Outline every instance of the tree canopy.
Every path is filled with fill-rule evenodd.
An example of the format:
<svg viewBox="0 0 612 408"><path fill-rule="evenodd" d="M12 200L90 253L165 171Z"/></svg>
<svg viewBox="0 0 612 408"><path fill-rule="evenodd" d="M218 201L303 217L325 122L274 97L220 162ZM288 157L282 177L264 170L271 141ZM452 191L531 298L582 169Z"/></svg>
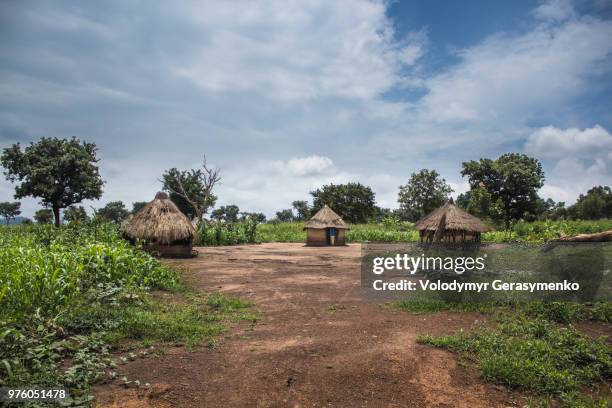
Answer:
<svg viewBox="0 0 612 408"><path fill-rule="evenodd" d="M65 222L72 223L77 223L88 222L89 218L85 209L83 206L70 206L64 210L63 218Z"/></svg>
<svg viewBox="0 0 612 408"><path fill-rule="evenodd" d="M0 202L0 215L5 219L6 225L9 225L10 221L15 218L21 214L21 209L20 211L21 203L19 202Z"/></svg>
<svg viewBox="0 0 612 408"><path fill-rule="evenodd" d="M307 201L303 200L297 200L292 202L292 206L295 211L296 215L295 214L294 219L297 221L303 221L309 219L311 214L311 210L309 206Z"/></svg>
<svg viewBox="0 0 612 408"><path fill-rule="evenodd" d="M187 217L202 222L204 216L210 207L214 207L217 198L213 193L214 186L221 180L220 169L215 169L208 167L205 156L201 168L183 171L173 168L166 171L162 176L163 189L170 193L170 198Z"/></svg>
<svg viewBox="0 0 612 408"><path fill-rule="evenodd" d="M52 210L45 208L36 211L34 215L34 220L39 224L48 224L52 222L53 220L53 214Z"/></svg>
<svg viewBox="0 0 612 408"><path fill-rule="evenodd" d="M145 201L139 201L137 202L132 203L132 208L131 213L134 214L135 214L143 208L149 203Z"/></svg>
<svg viewBox="0 0 612 408"><path fill-rule="evenodd" d="M127 209L122 201L111 201L101 208L97 210L96 215L104 220L109 222L120 223L126 219L127 219L130 213Z"/></svg>
<svg viewBox="0 0 612 408"><path fill-rule="evenodd" d="M406 185L400 187L398 198L398 202L400 206L400 215L405 219L412 221L416 221L442 205L448 201L453 190L440 175L436 170L421 169L419 172L412 174Z"/></svg>
<svg viewBox="0 0 612 408"><path fill-rule="evenodd" d="M336 185L332 183L324 186L310 193L313 197L313 204L312 213L316 212L326 204L330 207L347 222L352 223L365 223L376 214L375 198L375 194L370 187L362 185L361 183L349 183Z"/></svg>
<svg viewBox="0 0 612 408"><path fill-rule="evenodd" d="M234 223L238 221L240 212L239 206L235 205L225 205L227 206L222 206L212 211L211 216L213 219L230 223Z"/></svg>
<svg viewBox="0 0 612 408"><path fill-rule="evenodd" d="M471 190L482 188L489 193L491 202L500 206L498 215L490 214L493 219L504 223L508 227L512 221L525 218L538 212L538 196L537 192L543 185L545 178L541 163L536 159L523 154L513 153L501 155L497 160L483 159L463 163L462 176L467 176Z"/></svg>
<svg viewBox="0 0 612 408"><path fill-rule="evenodd" d="M96 156L97 148L95 144L81 141L76 138L69 139L51 138L43 137L39 142L30 144L22 150L19 143L5 149L0 159L2 166L6 169L5 174L8 180L17 184L15 190L15 198L21 198L29 196L40 198L43 205L51 208L53 212L56 226L60 226L60 210L74 204L79 203L85 199L98 199L102 193L103 181L100 176L97 164L99 160Z"/></svg>
<svg viewBox="0 0 612 408"><path fill-rule="evenodd" d="M569 208L568 212L572 218L587 219L591 219L612 218L612 189L608 186L596 186L588 190L586 194L580 194L576 203Z"/></svg>

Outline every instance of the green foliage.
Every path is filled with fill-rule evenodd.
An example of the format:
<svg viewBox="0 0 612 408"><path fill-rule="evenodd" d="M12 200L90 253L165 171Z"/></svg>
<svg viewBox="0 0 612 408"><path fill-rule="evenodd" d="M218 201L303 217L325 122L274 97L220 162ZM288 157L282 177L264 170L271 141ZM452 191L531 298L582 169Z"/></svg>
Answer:
<svg viewBox="0 0 612 408"><path fill-rule="evenodd" d="M497 160L483 159L463 163L462 176L467 176L472 190L480 186L490 193L490 199L492 203L500 202L502 211L497 221L503 222L508 228L512 221L518 220L537 213L537 203L538 197L537 192L544 184L544 173L540 162L536 159L523 154L511 153L502 155ZM495 214L489 214L491 218L498 216Z"/></svg>
<svg viewBox="0 0 612 408"><path fill-rule="evenodd" d="M136 202L132 203L132 207L131 214L135 214L143 208L149 203L145 201L138 201L140 202Z"/></svg>
<svg viewBox="0 0 612 408"><path fill-rule="evenodd" d="M113 222L119 224L126 219L127 219L130 213L127 209L122 201L113 201L108 203L103 207L96 211L96 216L101 218L104 222Z"/></svg>
<svg viewBox="0 0 612 408"><path fill-rule="evenodd" d="M56 227L60 225L60 209L80 202L85 199L96 199L101 196L103 183L98 170L96 153L97 149L95 144L81 141L77 139L42 138L39 142L31 144L22 151L19 143L5 149L0 159L1 164L6 170L5 174L8 180L15 183L20 183L16 186L15 197L20 198L31 196L40 198L43 205L52 208L55 218Z"/></svg>
<svg viewBox="0 0 612 408"><path fill-rule="evenodd" d="M5 219L6 225L9 225L10 221L15 218L21 214L20 208L21 204L20 202L0 202L0 215Z"/></svg>
<svg viewBox="0 0 612 408"><path fill-rule="evenodd" d="M211 216L212 219L229 223L234 223L238 222L240 211L239 207L236 205L225 205L227 206L222 206L212 211Z"/></svg>
<svg viewBox="0 0 612 408"><path fill-rule="evenodd" d="M398 198L398 202L400 205L400 213L403 218L414 222L444 204L450 198L450 194L453 190L440 175L436 170L421 169L418 173L412 173L411 177L406 185L400 187Z"/></svg>
<svg viewBox="0 0 612 408"><path fill-rule="evenodd" d="M313 213L319 210L326 204L329 206L347 222L352 223L364 223L374 216L376 211L375 200L375 195L371 188L358 183L349 183L340 185L328 184L310 193L313 197Z"/></svg>
<svg viewBox="0 0 612 408"><path fill-rule="evenodd" d="M209 246L228 245L236 245L248 243L254 243L258 242L257 238L258 222L256 218L249 218L242 222L228 223L219 221L211 222L205 222L199 223L196 232L196 236L195 245Z"/></svg>
<svg viewBox="0 0 612 408"><path fill-rule="evenodd" d="M248 304L237 299L214 294L186 294L186 299L173 300L178 294L156 292L155 298L147 293L153 289L181 289L176 272L163 266L155 259L119 238L115 224L73 224L59 229L48 225L40 225L0 228L0 374L0 386L25 386L68 387L76 405L84 405L89 401L88 388L114 368L108 351L122 339L195 343L222 332L224 320L255 320L256 316L247 310Z"/></svg>
<svg viewBox="0 0 612 408"><path fill-rule="evenodd" d="M290 209L285 209L276 212L276 220L279 222L291 222L294 220L294 216L292 210Z"/></svg>
<svg viewBox="0 0 612 408"><path fill-rule="evenodd" d="M48 209L40 209L35 212L34 219L38 224L48 224L52 222L53 220L53 214L52 210Z"/></svg>
<svg viewBox="0 0 612 408"><path fill-rule="evenodd" d="M603 384L612 379L612 346L604 339L593 339L582 334L571 326L559 326L556 322L570 316L580 320L593 317L600 319L602 310L587 312L589 308L605 308L604 314L609 314L609 306L597 305L592 306L558 303L552 304L555 311L563 310L561 319L556 312L546 312L552 305L548 303L535 303L508 309L503 309L497 314L494 327L483 327L468 333L460 331L452 335L436 337L428 335L419 337L419 342L445 348L462 354L476 363L480 369L484 379L511 387L534 392L541 395L558 398L562 405L570 407L581 401L588 401L579 394L587 388Z"/></svg>
<svg viewBox="0 0 612 408"><path fill-rule="evenodd" d="M587 191L585 195L581 194L575 204L569 208L569 213L572 218L577 219L585 219L592 220L612 217L612 189L607 186L596 186Z"/></svg>
<svg viewBox="0 0 612 408"><path fill-rule="evenodd" d="M295 217L295 221L305 221L310 218L311 212L311 210L309 206L307 201L303 200L297 200L292 202L292 207L295 211L297 215Z"/></svg>
<svg viewBox="0 0 612 408"><path fill-rule="evenodd" d="M207 210L215 205L217 198L212 192L213 183L209 185L209 171L204 163L203 169L195 169L180 171L176 168L172 168L168 170L162 175L163 189L169 193L170 198L185 215L190 219L196 219L200 222Z"/></svg>
<svg viewBox="0 0 612 408"><path fill-rule="evenodd" d="M574 235L586 233L594 233L606 231L612 229L612 220L584 221L571 221L566 220L562 221L552 221L518 222L513 225L511 230L516 236L517 240L534 242L555 239L567 235ZM485 239L489 236L487 232Z"/></svg>
<svg viewBox="0 0 612 408"><path fill-rule="evenodd" d="M89 218L84 207L82 206L69 206L64 212L63 217L65 222L72 223L83 223L89 221Z"/></svg>

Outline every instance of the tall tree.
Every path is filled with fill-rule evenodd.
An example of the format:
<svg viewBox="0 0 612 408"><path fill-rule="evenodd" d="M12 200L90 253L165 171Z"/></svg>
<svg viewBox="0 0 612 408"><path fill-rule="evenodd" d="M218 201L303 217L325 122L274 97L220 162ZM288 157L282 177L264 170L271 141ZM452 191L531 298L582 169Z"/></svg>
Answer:
<svg viewBox="0 0 612 408"><path fill-rule="evenodd" d="M370 187L357 183L349 183L336 185L332 183L324 186L310 193L313 197L313 212L317 211L327 204L347 222L354 223L365 223L376 214L375 198L375 194Z"/></svg>
<svg viewBox="0 0 612 408"><path fill-rule="evenodd" d="M21 204L20 202L0 202L0 216L4 217L7 226L10 222L10 221L15 218L21 214L20 208Z"/></svg>
<svg viewBox="0 0 612 408"><path fill-rule="evenodd" d="M217 209L213 210L211 217L216 220L230 223L234 223L238 221L238 217L240 213L239 207L236 205L228 205L226 206L222 206Z"/></svg>
<svg viewBox="0 0 612 408"><path fill-rule="evenodd" d="M16 187L15 198L22 198L28 196L40 198L43 205L51 208L53 212L56 226L60 225L60 210L74 204L79 203L85 199L98 199L102 193L103 182L100 176L97 164L100 160L96 157L97 147L92 143L82 142L78 139L42 138L39 142L31 144L22 151L19 143L5 149L0 159L1 164L6 170L5 175L9 181L19 183Z"/></svg>
<svg viewBox="0 0 612 408"><path fill-rule="evenodd" d="M97 210L96 215L104 220L109 222L120 223L126 219L130 214L122 201L113 201L108 203L103 207Z"/></svg>
<svg viewBox="0 0 612 408"><path fill-rule="evenodd" d="M145 201L138 201L140 202L136 202L132 203L132 208L131 213L134 214L135 214L143 208L149 203Z"/></svg>
<svg viewBox="0 0 612 408"><path fill-rule="evenodd" d="M34 215L34 220L39 224L48 224L52 222L53 220L53 214L52 210L45 208L36 211Z"/></svg>
<svg viewBox="0 0 612 408"><path fill-rule="evenodd" d="M545 178L541 163L536 159L523 154L513 153L501 155L497 160L483 159L463 163L462 176L467 176L472 190L481 185L491 196L492 202L499 202L501 206L500 219L508 228L513 221L538 212L538 196L537 192L543 185Z"/></svg>
<svg viewBox="0 0 612 408"><path fill-rule="evenodd" d="M64 221L71 223L79 223L88 222L89 218L85 209L83 206L70 206L64 210L63 217Z"/></svg>
<svg viewBox="0 0 612 408"><path fill-rule="evenodd" d="M296 213L296 216L294 217L296 221L303 221L309 218L310 216L311 211L306 200L297 200L292 202L292 206Z"/></svg>
<svg viewBox="0 0 612 408"><path fill-rule="evenodd" d="M290 209L284 209L276 212L276 217L278 221L283 222L290 222L294 220L294 216L292 210Z"/></svg>
<svg viewBox="0 0 612 408"><path fill-rule="evenodd" d="M582 219L591 219L612 218L612 189L608 186L596 186L588 190L586 194L580 194L575 204L570 207L569 211L573 218Z"/></svg>
<svg viewBox="0 0 612 408"><path fill-rule="evenodd" d="M173 168L166 171L162 176L163 189L169 192L171 199L188 218L201 222L206 211L215 205L216 199L213 193L214 186L221 180L220 169L208 167L205 156L201 168L182 171Z"/></svg>
<svg viewBox="0 0 612 408"><path fill-rule="evenodd" d="M412 174L406 185L400 187L398 198L398 202L400 205L400 214L405 218L411 221L416 221L433 210L442 205L450 198L450 194L453 190L440 175L436 170L421 169L419 172Z"/></svg>

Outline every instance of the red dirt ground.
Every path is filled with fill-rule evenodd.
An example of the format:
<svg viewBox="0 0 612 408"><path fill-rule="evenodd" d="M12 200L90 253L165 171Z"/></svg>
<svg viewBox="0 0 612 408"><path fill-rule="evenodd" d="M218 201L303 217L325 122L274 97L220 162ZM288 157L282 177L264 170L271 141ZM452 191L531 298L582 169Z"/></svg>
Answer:
<svg viewBox="0 0 612 408"><path fill-rule="evenodd" d="M359 277L360 245L331 248L312 248L297 244L274 244L198 248L200 255L195 259L167 262L184 269L187 282L195 288L207 291L219 291L253 301L261 316L255 326L237 325L229 328L217 349L198 347L190 351L184 348L172 348L166 355L139 359L120 368L119 373L152 385L152 389L124 389L118 383L95 387L99 407L457 407L498 407L521 406L523 401L520 395L481 381L474 370L460 366L452 353L415 343L417 336L424 333L440 334L470 328L484 318L478 313L439 313L427 315L415 315L382 307L378 304L363 301L360 296Z"/></svg>

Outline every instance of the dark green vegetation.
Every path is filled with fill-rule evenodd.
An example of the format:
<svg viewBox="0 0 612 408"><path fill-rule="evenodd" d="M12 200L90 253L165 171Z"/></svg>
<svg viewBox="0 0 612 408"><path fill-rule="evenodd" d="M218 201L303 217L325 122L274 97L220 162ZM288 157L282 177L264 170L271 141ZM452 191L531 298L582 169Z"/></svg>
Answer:
<svg viewBox="0 0 612 408"><path fill-rule="evenodd" d="M23 198L29 196L40 198L43 205L52 209L56 226L60 226L60 210L80 202L85 199L97 199L101 196L103 182L99 174L96 144L83 142L77 139L42 138L39 142L30 144L22 151L19 143L5 149L0 159L0 163L6 170L5 174L8 180L17 184L15 188L15 198Z"/></svg>
<svg viewBox="0 0 612 408"><path fill-rule="evenodd" d="M412 174L407 184L399 188L398 202L400 206L398 213L402 219L406 219L415 222L421 218L444 204L448 201L453 190L440 175L436 170L431 170L423 169L418 172Z"/></svg>
<svg viewBox="0 0 612 408"><path fill-rule="evenodd" d="M196 230L196 238L193 245L207 246L228 245L234 245L259 242L257 237L258 223L255 218L249 218L241 222L223 222L219 221L213 222L203 222L199 224Z"/></svg>
<svg viewBox="0 0 612 408"><path fill-rule="evenodd" d="M5 219L6 225L9 225L10 221L14 219L21 214L20 206L21 208L21 203L17 202L0 202L0 217L3 217Z"/></svg>
<svg viewBox="0 0 612 408"><path fill-rule="evenodd" d="M520 242L541 242L567 235L601 232L612 229L612 220L605 220L592 221L551 221L517 222L509 230L495 231L483 234L482 238L485 243ZM419 238L418 233L413 227L412 223L399 221L389 216L379 223L363 224L352 224L347 236L348 242L418 242ZM304 223L297 222L289 223L276 223L260 224L257 228L257 242L305 242L306 234L304 230Z"/></svg>
<svg viewBox="0 0 612 408"><path fill-rule="evenodd" d="M605 407L612 403L612 397L604 391L612 377L612 347L607 339L589 337L578 329L575 323L581 321L594 321L607 327L612 320L612 307L611 303L582 304L555 302L546 304L542 302L502 306L437 302L428 306L415 302L402 302L395 305L405 310L422 313L446 310L492 312L491 323L470 332L461 331L451 335L439 336L423 335L418 342L448 349L461 354L466 360L476 365L485 380L522 390L532 395L536 406L564 406Z"/></svg>
<svg viewBox="0 0 612 408"><path fill-rule="evenodd" d="M158 261L119 238L115 224L73 224L59 229L50 225L11 227L0 228L0 365L0 386L68 386L77 404L88 400L88 389L95 381L113 377L115 364L109 353L125 343L150 344L154 342L173 342L194 344L208 339L214 345L213 337L223 331L223 321L238 319L256 319L244 301L215 294L189 293L184 290L175 271L161 265Z"/></svg>
<svg viewBox="0 0 612 408"><path fill-rule="evenodd" d="M348 223L365 223L373 217L376 211L375 199L375 195L371 188L358 183L354 183L340 184L336 185L332 183L324 186L310 193L313 198L312 215L319 210L326 204L329 206Z"/></svg>

